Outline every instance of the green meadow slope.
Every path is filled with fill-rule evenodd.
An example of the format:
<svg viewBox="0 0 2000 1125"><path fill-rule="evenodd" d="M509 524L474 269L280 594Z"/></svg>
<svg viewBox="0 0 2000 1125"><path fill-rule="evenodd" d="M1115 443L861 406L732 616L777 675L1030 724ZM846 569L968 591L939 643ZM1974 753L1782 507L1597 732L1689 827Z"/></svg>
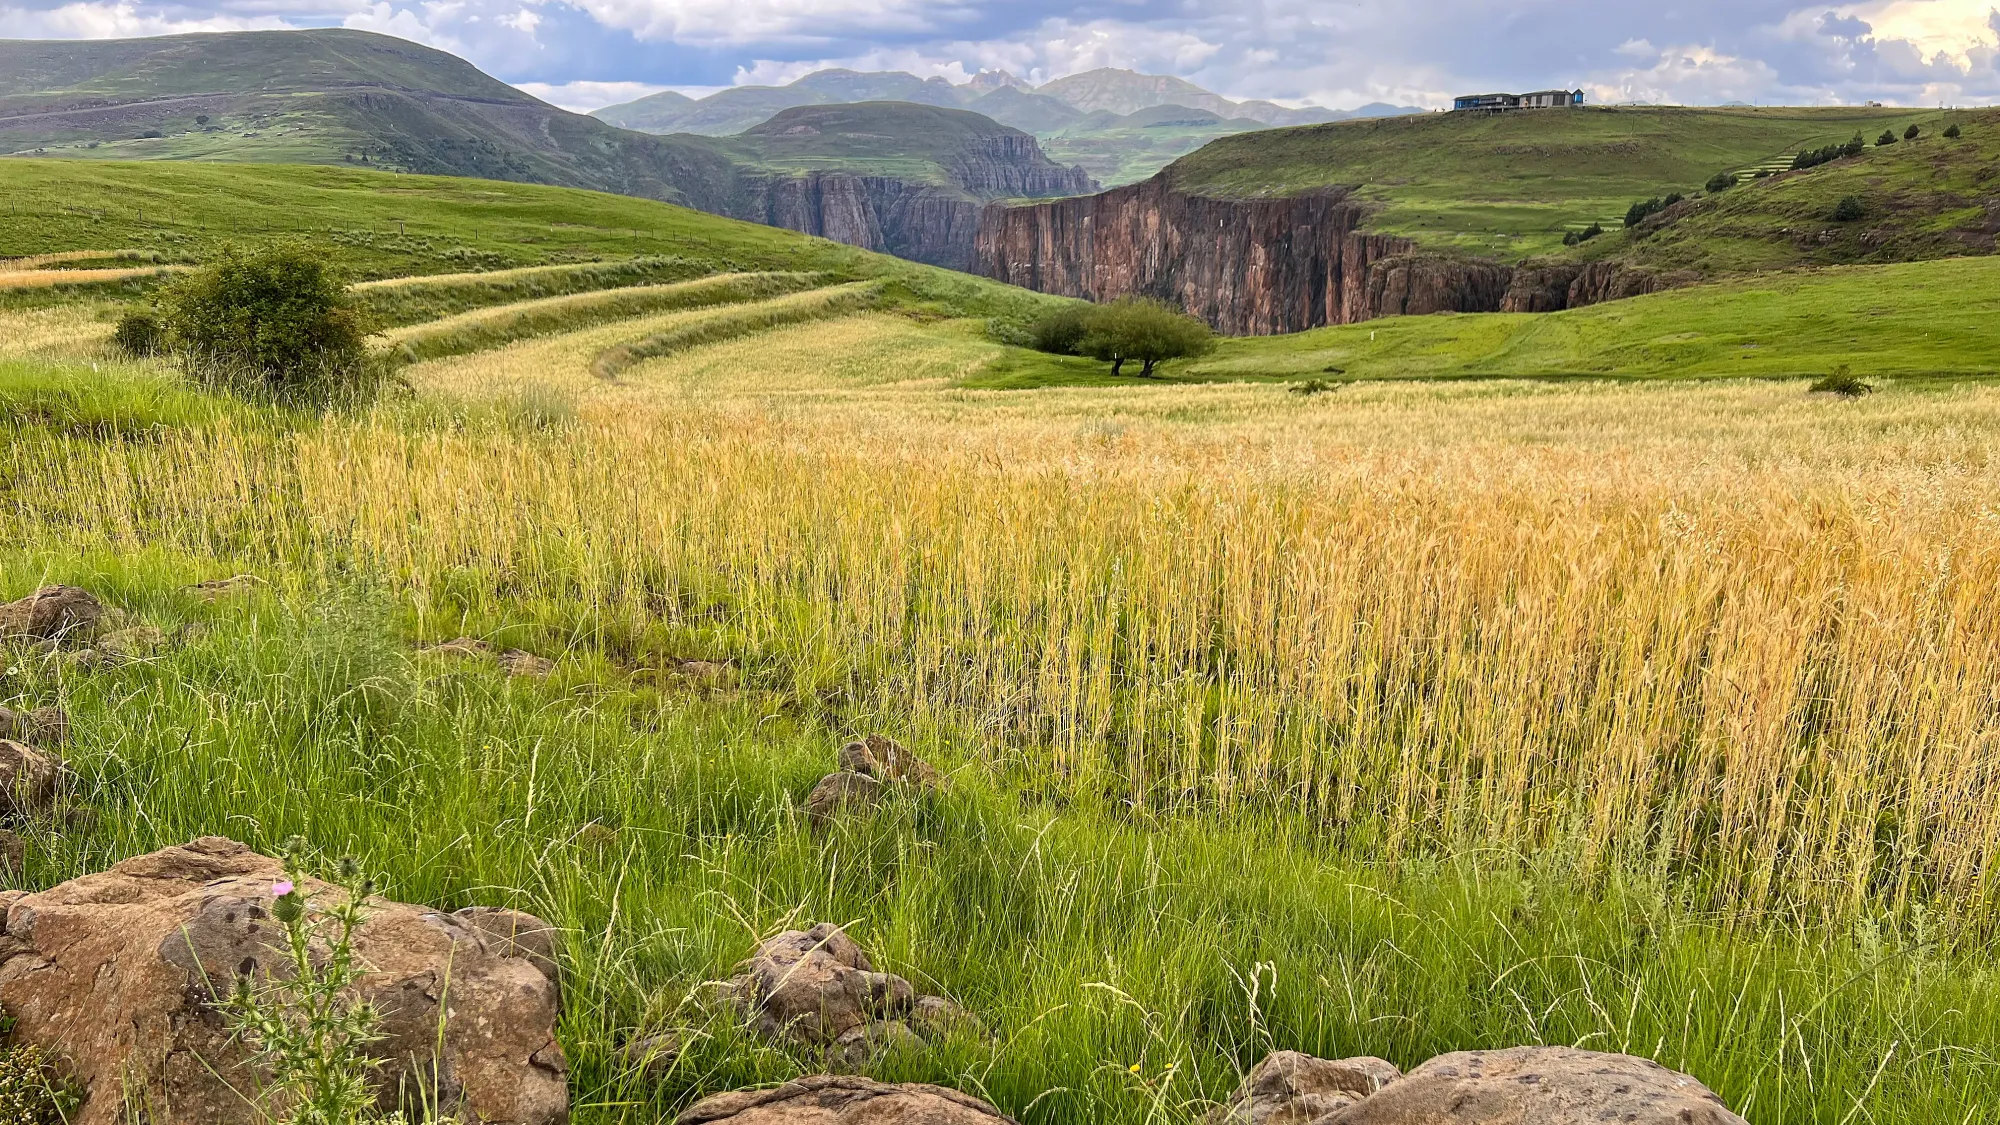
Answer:
<svg viewBox="0 0 2000 1125"><path fill-rule="evenodd" d="M1479 253L1511 260L1560 249L1563 233L1597 222L1615 228L1631 202L1673 192L1696 192L1713 174L1787 163L1797 151L1848 141L1858 130L1868 137L1915 123L1932 133L1950 116L1939 111L1863 108L1763 108L1595 107L1502 115L1439 114L1359 120L1226 136L1175 162L1163 173L1176 188L1200 195L1239 197L1295 194L1333 187L1351 187L1378 206L1369 229L1408 236L1428 247Z"/></svg>
<svg viewBox="0 0 2000 1125"><path fill-rule="evenodd" d="M1785 273L1680 289L1555 313L1394 317L1288 335L1223 339L1212 357L1165 366L1161 381L1174 383L1242 380L1332 384L1360 380L1525 378L1562 379L1813 378L1844 368L1858 377L1924 383L1989 379L2000 374L2000 259L1990 256ZM1106 365L1082 359L1011 352L966 381L967 385L992 388L1132 384L1135 380L1110 378Z"/></svg>
<svg viewBox="0 0 2000 1125"><path fill-rule="evenodd" d="M142 250L172 262L201 261L224 244L294 239L325 246L355 279L632 259L677 260L679 267L655 265L641 272L653 281L736 271L807 271L835 280L877 280L893 302L1019 321L1058 299L805 235L644 199L560 187L318 166L247 164L99 162L23 159L0 161L0 207L10 218L0 226L0 259L71 250ZM608 277L605 284L629 284L634 277ZM13 300L58 299L24 292Z"/></svg>

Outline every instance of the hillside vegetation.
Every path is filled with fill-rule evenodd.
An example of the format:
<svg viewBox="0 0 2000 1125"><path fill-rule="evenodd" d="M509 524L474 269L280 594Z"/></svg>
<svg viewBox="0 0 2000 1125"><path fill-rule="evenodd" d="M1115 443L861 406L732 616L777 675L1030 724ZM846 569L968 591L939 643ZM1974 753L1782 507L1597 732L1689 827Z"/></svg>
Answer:
<svg viewBox="0 0 2000 1125"><path fill-rule="evenodd" d="M1379 205L1368 229L1413 237L1426 246L1490 255L1509 261L1560 250L1563 234L1596 223L1615 228L1632 202L1675 192L1694 193L1719 171L1745 170L1789 158L1798 151L1847 142L1858 130L1871 138L1886 128L1900 132L1911 123L1935 133L1949 116L1939 111L1854 108L1759 108L1589 107L1498 115L1439 114L1354 121L1228 136L1176 161L1163 173L1175 187L1198 194L1243 197L1349 187Z"/></svg>
<svg viewBox="0 0 2000 1125"><path fill-rule="evenodd" d="M0 887L38 888L210 832L356 853L392 898L446 911L475 903L528 909L561 929L562 1041L577 1125L657 1125L705 1094L819 1070L813 1052L767 1040L707 993L763 935L817 919L843 922L884 966L968 1007L977 1027L867 1055L864 1072L974 1091L1028 1125L1194 1125L1272 1048L1413 1063L1447 1050L1547 1042L1637 1052L1693 1074L1758 1125L1966 1125L1990 1110L2000 1059L1995 714L2000 608L2000 390L1973 376L1992 349L1995 258L1846 268L1542 316L1403 318L1286 338L1238 341L1165 379L1000 391L981 382L1030 355L999 340L1057 301L796 235L643 201L556 188L316 168L0 161L0 202L20 206L0 248L18 274L82 272L149 253L186 265L232 240L307 239L353 276L408 389L369 409L316 415L195 389L167 358L131 359L110 346L111 321L149 296L122 283L51 287L0 312L0 599L58 580L87 586L157 635L119 659L12 645L0 704L68 708L72 784L55 816L17 822L26 851ZM805 802L846 738L890 733L951 778L817 824ZM1856 400L1807 391L1833 357L1895 378ZM433 646L462 636L547 660L539 673ZM664 1034L681 1046L655 1067L625 1049Z"/></svg>

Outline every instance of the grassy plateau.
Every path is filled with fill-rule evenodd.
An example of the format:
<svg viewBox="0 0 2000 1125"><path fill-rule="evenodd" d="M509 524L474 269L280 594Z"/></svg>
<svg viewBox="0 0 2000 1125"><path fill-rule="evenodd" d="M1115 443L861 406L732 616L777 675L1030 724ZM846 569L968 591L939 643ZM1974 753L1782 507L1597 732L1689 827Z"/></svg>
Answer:
<svg viewBox="0 0 2000 1125"><path fill-rule="evenodd" d="M1551 316L1410 318L1241 342L1142 384L995 342L1052 300L766 228L588 192L328 169L0 162L1 256L141 250L188 265L231 239L306 238L339 257L403 358L404 390L365 410L310 415L194 390L168 360L122 358L107 343L113 317L147 299L146 280L38 288L0 305L0 597L59 581L84 585L171 638L151 657L84 667L13 652L0 702L70 709L76 815L31 825L19 886L40 887L208 832L271 848L291 834L362 859L402 901L522 906L563 928L564 1042L579 1125L649 1125L708 1093L814 1069L700 1000L767 933L808 920L845 922L882 966L974 1009L991 1031L876 1057L868 1072L971 1090L1031 1125L1191 1125L1272 1047L1416 1063L1447 1050L1546 1042L1639 1053L1695 1075L1757 1125L1976 1125L2000 1113L2000 801L2000 390L1990 385L1998 277L1985 260L1870 266L1678 292ZM846 738L890 733L951 774L951 788L815 831L800 805ZM546 680L417 651L467 633L554 659ZM623 1043L671 1030L688 1046L661 1074L620 1062ZM1858 400L1807 393L1807 376L1840 363L1883 384ZM266 584L214 601L186 587L242 572Z"/></svg>

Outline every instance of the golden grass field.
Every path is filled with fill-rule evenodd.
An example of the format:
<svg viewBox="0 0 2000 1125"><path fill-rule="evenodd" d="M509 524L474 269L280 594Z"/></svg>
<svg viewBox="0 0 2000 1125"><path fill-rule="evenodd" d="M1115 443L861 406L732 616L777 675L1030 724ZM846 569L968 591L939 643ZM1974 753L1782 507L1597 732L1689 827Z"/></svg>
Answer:
<svg viewBox="0 0 2000 1125"><path fill-rule="evenodd" d="M540 425L410 426L403 405L282 435L245 425L62 442L7 453L13 487L0 532L29 543L57 528L72 547L164 547L302 567L348 551L374 562L428 611L471 583L619 632L663 628L771 655L799 692L979 735L966 753L1160 811L1192 806L1301 808L1392 862L1447 850L1556 851L1588 871L1641 871L1731 914L1845 917L1945 900L1982 929L1993 916L2000 808L1990 797L2000 765L2000 393L1981 389L1829 399L1790 382L1368 384L1307 397L1270 384L976 392L954 386L998 353L972 326L842 312L648 359L608 381L590 373L604 349L747 310L808 310L837 292L817 290L754 304L638 317L406 368L419 402L536 403ZM9 355L102 334L80 314L9 313L0 334Z"/></svg>

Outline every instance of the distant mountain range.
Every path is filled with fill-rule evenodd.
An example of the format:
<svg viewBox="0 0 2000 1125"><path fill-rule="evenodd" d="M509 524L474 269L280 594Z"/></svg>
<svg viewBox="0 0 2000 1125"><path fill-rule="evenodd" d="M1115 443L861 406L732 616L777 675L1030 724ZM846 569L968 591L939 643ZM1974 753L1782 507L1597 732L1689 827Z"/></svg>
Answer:
<svg viewBox="0 0 2000 1125"><path fill-rule="evenodd" d="M0 154L102 159L245 161L354 164L397 171L481 177L587 188L664 200L723 215L795 229L936 264L969 269L978 210L989 200L1070 195L1094 190L1087 172L1049 160L1033 136L969 111L897 101L779 109L733 137L648 135L548 105L445 52L387 36L342 29L182 35L128 40L0 40ZM830 79L824 88L846 99L880 84Z"/></svg>
<svg viewBox="0 0 2000 1125"><path fill-rule="evenodd" d="M656 134L694 133L717 136L738 134L791 107L871 101L896 101L969 110L1038 137L1055 160L1079 164L1107 185L1142 179L1179 156L1217 137L1264 128L1425 112L1419 108L1376 103L1346 112L1314 106L1293 109L1267 101L1233 101L1176 77L1105 68L1060 78L1038 87L1004 71L988 71L959 86L937 77L925 79L905 72L864 72L836 69L814 72L786 86L737 86L697 100L672 91L597 110L592 115L620 127Z"/></svg>

